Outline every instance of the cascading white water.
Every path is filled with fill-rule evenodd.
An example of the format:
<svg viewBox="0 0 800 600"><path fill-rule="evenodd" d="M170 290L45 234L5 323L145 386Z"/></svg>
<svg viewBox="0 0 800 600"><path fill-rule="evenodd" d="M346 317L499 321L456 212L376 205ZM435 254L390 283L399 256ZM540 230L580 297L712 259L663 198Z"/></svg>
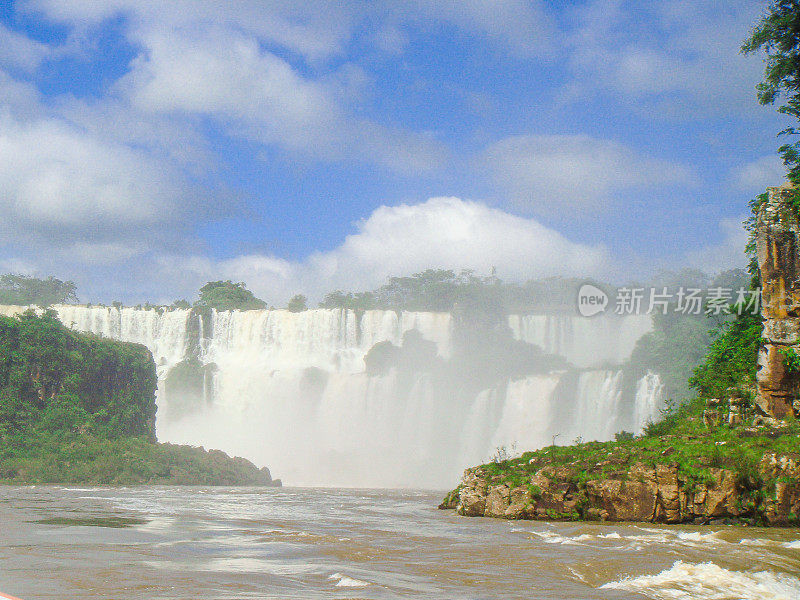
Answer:
<svg viewBox="0 0 800 600"><path fill-rule="evenodd" d="M664 386L659 375L650 371L637 382L635 397L634 408L634 431L637 433L641 432L650 421L656 420L663 405Z"/></svg>
<svg viewBox="0 0 800 600"><path fill-rule="evenodd" d="M509 382L506 388L502 414L498 425L491 439L490 448L538 448L550 443L552 408L552 397L561 377L560 372L547 375L535 376Z"/></svg>
<svg viewBox="0 0 800 600"><path fill-rule="evenodd" d="M155 310L143 310L127 307L122 308L95 306L89 307L70 305L56 305L52 307L62 323L78 331L93 333L117 340L142 344L150 350L158 366L168 368L184 359L189 310L179 309L159 311Z"/></svg>
<svg viewBox="0 0 800 600"><path fill-rule="evenodd" d="M579 368L603 367L606 363L617 365L629 358L637 341L652 329L651 319L649 315L632 315L621 317L611 314L599 315L589 318L568 314L561 315L541 314L508 316L508 323L515 338L540 347L546 352L564 357Z"/></svg>
<svg viewBox="0 0 800 600"><path fill-rule="evenodd" d="M415 330L433 344L442 359L452 355L452 319L449 313L438 313L320 309L294 313L284 310L213 312L208 323L185 310L142 310L110 307L54 306L61 321L77 330L143 344L154 353L159 375L157 434L160 440L220 448L267 466L288 484L303 485L447 487L463 468L489 459L498 447L530 449L550 444L557 433L559 445L577 438L606 440L622 429L639 429L658 412L662 387L657 375L649 372L637 385L635 398L623 399L622 374L619 370L562 371L518 378L469 395L446 387L430 373L401 373L395 369L369 376L365 371L364 356L376 343L388 341L399 347L406 332ZM576 365L591 366L625 360L637 338L650 329L640 318L583 319L549 315L511 315L508 322L516 338L543 345L545 351L562 355ZM203 370L202 379L213 378L213 399L200 399L189 411L169 409L185 399L168 397L163 384L171 369L192 354L203 364L215 366L213 372ZM25 307L0 307L0 314L18 314ZM190 343L190 321L196 324L193 335L201 343Z"/></svg>
<svg viewBox="0 0 800 600"><path fill-rule="evenodd" d="M0 305L0 316L9 317L14 317L21 314L26 311L29 307L25 306L11 305Z"/></svg>

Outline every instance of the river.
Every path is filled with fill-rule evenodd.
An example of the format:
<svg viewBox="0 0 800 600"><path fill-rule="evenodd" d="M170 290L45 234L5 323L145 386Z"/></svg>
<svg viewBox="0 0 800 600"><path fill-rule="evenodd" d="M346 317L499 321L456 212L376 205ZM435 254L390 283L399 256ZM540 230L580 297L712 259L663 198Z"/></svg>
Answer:
<svg viewBox="0 0 800 600"><path fill-rule="evenodd" d="M726 599L793 600L800 598L800 530L526 522L459 517L452 511L436 511L442 492L305 488L181 488L175 487L91 488L39 487L0 487L0 591L27 600L62 599L314 599L318 598L533 599L584 600L595 599L722 600Z"/></svg>

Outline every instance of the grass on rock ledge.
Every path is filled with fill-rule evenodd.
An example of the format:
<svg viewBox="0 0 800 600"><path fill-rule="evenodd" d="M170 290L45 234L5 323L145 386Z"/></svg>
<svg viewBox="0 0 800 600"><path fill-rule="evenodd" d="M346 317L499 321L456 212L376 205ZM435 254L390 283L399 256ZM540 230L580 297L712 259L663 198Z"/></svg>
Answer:
<svg viewBox="0 0 800 600"><path fill-rule="evenodd" d="M532 475L547 466L566 467L573 475L573 481L581 490L589 480L620 479L625 480L630 466L636 463L675 465L687 491L697 485L714 482L710 472L711 468L727 469L735 473L738 487L749 491L751 497L774 490L775 481L764 481L759 473L758 464L766 453L776 453L800 458L800 423L792 419L781 427L761 427L719 425L715 427L707 427L702 420L707 401L697 399L665 414L663 420L649 426L643 436L615 441L579 443L571 446L552 446L523 454L517 458L493 461L479 467L487 476L487 483L492 486L505 484L512 488L528 485ZM536 497L537 490L531 489L531 496Z"/></svg>

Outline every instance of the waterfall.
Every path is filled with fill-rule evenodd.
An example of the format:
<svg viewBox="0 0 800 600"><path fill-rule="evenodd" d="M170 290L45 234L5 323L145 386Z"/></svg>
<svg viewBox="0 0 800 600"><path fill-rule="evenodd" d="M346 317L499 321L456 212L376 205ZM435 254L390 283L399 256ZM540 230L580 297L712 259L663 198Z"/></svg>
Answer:
<svg viewBox="0 0 800 600"><path fill-rule="evenodd" d="M515 339L540 345L547 352L562 355L578 368L498 379L486 386L480 376L452 367L461 357L454 347L454 321L449 313L317 309L294 313L287 310L212 311L203 318L190 310L54 305L59 320L76 330L145 345L154 354L159 374L157 433L159 440L215 447L268 466L288 484L375 487L447 487L463 468L490 459L498 447L529 450L555 442L568 445L575 438L606 440L622 429L638 430L659 411L663 387L657 374L648 373L627 393L619 366L629 355L637 338L649 330L649 319L610 316L588 319L556 315L511 315L507 321ZM374 375L366 374L364 358L377 343L388 342L398 349L412 330L430 344L412 343L415 352L429 352L422 362L396 362ZM173 381L179 371L182 377L197 377L196 386ZM0 315L19 314L26 307L0 307Z"/></svg>
<svg viewBox="0 0 800 600"><path fill-rule="evenodd" d="M656 420L663 405L663 400L664 386L658 374L649 371L637 382L634 405L634 429L635 433L641 433L649 421Z"/></svg>
<svg viewBox="0 0 800 600"><path fill-rule="evenodd" d="M652 329L652 323L649 315L633 315L622 317L611 314L588 318L570 314L561 315L541 314L532 315L509 315L508 324L515 338L540 347L546 352L564 357L576 366L582 368L603 366L607 363L619 365L629 358L637 341Z"/></svg>
<svg viewBox="0 0 800 600"><path fill-rule="evenodd" d="M580 438L586 441L591 440L608 440L613 438L614 434L622 429L619 424L621 398L622 394L621 386L623 371L605 371L601 370L584 372L579 377L578 388L574 418L575 427L572 432L572 439Z"/></svg>
<svg viewBox="0 0 800 600"><path fill-rule="evenodd" d="M538 448L549 444L551 432L550 421L552 414L552 396L560 380L561 373L540 376L535 376L509 382L506 388L502 414L497 428L493 435L489 448Z"/></svg>
<svg viewBox="0 0 800 600"><path fill-rule="evenodd" d="M96 334L121 341L138 343L145 346L151 351L158 366L169 368L183 359L186 352L186 338L189 310L142 310L128 307L122 308L95 306L89 307L69 305L56 305L52 307L62 323L78 331Z"/></svg>
<svg viewBox="0 0 800 600"><path fill-rule="evenodd" d="M9 305L0 305L0 316L9 317L14 317L26 311L29 307L25 306Z"/></svg>

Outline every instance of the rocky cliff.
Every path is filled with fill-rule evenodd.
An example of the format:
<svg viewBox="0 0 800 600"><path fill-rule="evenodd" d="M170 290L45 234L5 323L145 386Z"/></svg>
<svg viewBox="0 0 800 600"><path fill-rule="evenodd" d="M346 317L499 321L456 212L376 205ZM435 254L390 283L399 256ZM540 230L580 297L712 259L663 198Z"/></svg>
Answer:
<svg viewBox="0 0 800 600"><path fill-rule="evenodd" d="M710 467L700 480L683 470L678 463L660 464L637 462L627 468L617 465L617 470L604 471L601 463L596 464L597 472L587 474L578 464L546 465L525 478L499 477L488 467L467 469L460 486L446 497L440 508L454 508L461 515L511 519L560 520L634 521L660 523L753 523L780 526L795 524L800 513L800 463L797 457L768 453L763 455L750 479L731 469Z"/></svg>
<svg viewBox="0 0 800 600"><path fill-rule="evenodd" d="M493 462L466 470L460 485L446 496L439 508L452 509L465 516L483 516L508 519L634 521L661 523L737 523L783 526L800 524L800 423L794 420L780 421L756 417L753 424L729 424L728 420L708 422L706 401L696 400L684 406L653 435L602 443L592 442L565 447L551 446L513 459Z"/></svg>
<svg viewBox="0 0 800 600"><path fill-rule="evenodd" d="M796 515L800 513L800 470L797 459L767 453L759 465L759 473L774 480L774 492L761 502L756 502L753 494L742 485L734 471L718 468L709 469L709 478L701 484L694 484L680 472L678 465L651 465L639 463L606 479L590 479L580 483L574 470L567 467L545 467L530 477L529 483L521 485L494 482L490 474L480 468L467 471L460 487L449 495L440 508L455 508L458 513L467 516L483 516L508 519L633 521L663 523L705 523L722 521L749 522L760 516L769 525L788 525L796 522Z"/></svg>
<svg viewBox="0 0 800 600"><path fill-rule="evenodd" d="M756 402L762 411L771 417L784 418L789 414L800 415L800 372L787 369L787 354L796 352L800 343L800 257L797 252L800 247L800 227L795 209L790 204L795 190L788 184L781 187L768 188L767 201L762 204L756 216L756 229L755 234L758 266L761 274L762 296L762 315L764 319L763 344L759 352L757 376L758 390Z"/></svg>

